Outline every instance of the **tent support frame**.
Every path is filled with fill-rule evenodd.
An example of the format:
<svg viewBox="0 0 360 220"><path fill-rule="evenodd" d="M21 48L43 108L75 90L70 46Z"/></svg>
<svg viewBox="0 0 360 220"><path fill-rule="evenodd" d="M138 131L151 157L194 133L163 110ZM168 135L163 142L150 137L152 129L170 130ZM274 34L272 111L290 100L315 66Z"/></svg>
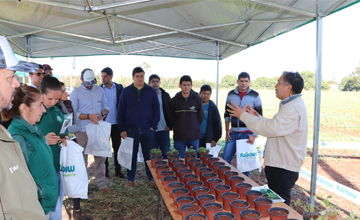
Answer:
<svg viewBox="0 0 360 220"><path fill-rule="evenodd" d="M317 173L318 157L319 140L320 120L321 96L321 84L322 62L322 43L323 15L320 15L319 11L321 11L321 1L317 0L317 10L318 14L316 18L316 66L315 87L314 120L313 143L312 169L311 173L310 198L310 202L313 207L315 203Z"/></svg>
<svg viewBox="0 0 360 220"><path fill-rule="evenodd" d="M220 52L220 44L217 40L216 45L216 52L217 56L216 54L217 60L217 76L216 91L216 106L219 107L218 104L219 88L219 68Z"/></svg>

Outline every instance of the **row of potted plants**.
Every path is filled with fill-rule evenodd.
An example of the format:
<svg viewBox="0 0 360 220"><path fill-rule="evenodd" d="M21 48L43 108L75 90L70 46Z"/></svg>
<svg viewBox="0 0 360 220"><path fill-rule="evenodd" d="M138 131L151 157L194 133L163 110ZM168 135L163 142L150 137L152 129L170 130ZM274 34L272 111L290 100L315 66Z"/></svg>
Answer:
<svg viewBox="0 0 360 220"><path fill-rule="evenodd" d="M191 220L192 219L233 219L254 220L271 215L271 220L282 220L287 218L289 211L281 208L271 208L272 201L263 197L262 193L251 189L251 184L245 182L245 179L239 176L237 172L231 171L231 167L227 166L217 158L212 157L212 155L205 153L196 159L196 151L194 155L185 156L185 160L177 158L168 158L168 160L162 160L161 156L157 156L151 157L152 163L152 167L156 169L157 177L161 180L166 192L169 192L177 209L178 214L182 215L183 219Z"/></svg>

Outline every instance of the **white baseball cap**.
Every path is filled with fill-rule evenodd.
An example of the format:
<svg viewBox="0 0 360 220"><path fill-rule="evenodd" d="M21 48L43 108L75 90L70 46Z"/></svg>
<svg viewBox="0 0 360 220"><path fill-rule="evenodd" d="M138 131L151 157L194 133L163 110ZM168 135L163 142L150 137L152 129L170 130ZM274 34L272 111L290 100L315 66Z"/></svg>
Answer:
<svg viewBox="0 0 360 220"><path fill-rule="evenodd" d="M81 73L81 77L83 80L83 81L86 86L91 86L97 83L97 80L96 80L94 72L90 69L84 69Z"/></svg>
<svg viewBox="0 0 360 220"><path fill-rule="evenodd" d="M39 66L38 64L24 61L19 61L15 56L6 38L2 36L0 36L0 68L4 68L9 70L25 72L35 72L39 70Z"/></svg>

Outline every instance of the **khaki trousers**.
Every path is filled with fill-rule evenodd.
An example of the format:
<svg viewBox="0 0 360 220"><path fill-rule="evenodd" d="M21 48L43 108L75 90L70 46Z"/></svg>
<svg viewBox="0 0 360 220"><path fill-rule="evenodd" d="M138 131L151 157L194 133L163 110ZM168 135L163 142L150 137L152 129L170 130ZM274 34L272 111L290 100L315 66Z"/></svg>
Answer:
<svg viewBox="0 0 360 220"><path fill-rule="evenodd" d="M107 187L107 181L105 177L105 163L106 157L104 157L94 156L95 162L95 182L97 183L98 187L100 190ZM85 151L88 139L86 132L76 132L75 134L79 145L84 148L84 152ZM87 167L88 163L88 156L87 154L83 154L86 167Z"/></svg>

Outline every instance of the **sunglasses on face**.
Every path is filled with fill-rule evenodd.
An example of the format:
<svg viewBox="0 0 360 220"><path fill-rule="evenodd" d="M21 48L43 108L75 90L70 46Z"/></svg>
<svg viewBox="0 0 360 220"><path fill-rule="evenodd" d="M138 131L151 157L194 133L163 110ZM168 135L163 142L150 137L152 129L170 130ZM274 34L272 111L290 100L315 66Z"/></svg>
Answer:
<svg viewBox="0 0 360 220"><path fill-rule="evenodd" d="M39 78L42 74L43 77L45 74L44 72L40 73L31 73L31 75L35 75L34 74L38 76Z"/></svg>

